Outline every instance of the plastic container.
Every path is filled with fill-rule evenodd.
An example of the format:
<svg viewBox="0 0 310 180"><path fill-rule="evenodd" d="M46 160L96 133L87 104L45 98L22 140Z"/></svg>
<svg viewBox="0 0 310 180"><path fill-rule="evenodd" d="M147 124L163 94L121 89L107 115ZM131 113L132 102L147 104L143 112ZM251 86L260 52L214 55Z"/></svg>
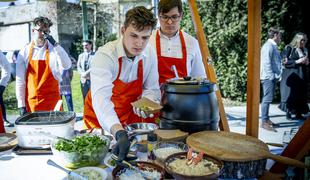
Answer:
<svg viewBox="0 0 310 180"><path fill-rule="evenodd" d="M147 145L147 149L148 159L151 160L155 160L155 156L153 150L155 146L157 143L157 136L156 134L152 132L153 133L149 133L147 136L147 140L148 144Z"/></svg>

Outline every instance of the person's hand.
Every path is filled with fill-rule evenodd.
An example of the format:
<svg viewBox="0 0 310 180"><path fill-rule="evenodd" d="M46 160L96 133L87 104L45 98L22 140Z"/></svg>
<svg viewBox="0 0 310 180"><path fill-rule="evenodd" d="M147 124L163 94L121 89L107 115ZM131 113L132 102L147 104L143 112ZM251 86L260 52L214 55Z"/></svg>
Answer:
<svg viewBox="0 0 310 180"><path fill-rule="evenodd" d="M133 110L136 115L143 118L153 118L154 116L154 114L148 114L144 111L140 109L142 108L133 107Z"/></svg>
<svg viewBox="0 0 310 180"><path fill-rule="evenodd" d="M45 34L43 35L44 39L46 39L54 46L55 46L56 42L54 38L50 35L49 34Z"/></svg>
<svg viewBox="0 0 310 180"><path fill-rule="evenodd" d="M20 109L19 107L20 116L22 116L26 114L27 112L26 107L21 107Z"/></svg>
<svg viewBox="0 0 310 180"><path fill-rule="evenodd" d="M124 130L118 130L115 135L115 136L117 143L112 151L112 153L118 156L118 162L120 163L126 158L129 151L130 143L127 132Z"/></svg>
<svg viewBox="0 0 310 180"><path fill-rule="evenodd" d="M3 95L5 88L5 86L0 85L0 95Z"/></svg>

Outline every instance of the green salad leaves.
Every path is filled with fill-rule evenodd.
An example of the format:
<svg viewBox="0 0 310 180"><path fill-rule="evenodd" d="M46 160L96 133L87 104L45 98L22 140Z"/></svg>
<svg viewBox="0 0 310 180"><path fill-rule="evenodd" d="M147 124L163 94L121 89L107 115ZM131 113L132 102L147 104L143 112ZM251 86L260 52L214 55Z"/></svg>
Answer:
<svg viewBox="0 0 310 180"><path fill-rule="evenodd" d="M54 148L60 151L72 152L76 152L85 154L87 152L95 152L100 151L108 144L107 141L104 140L99 137L100 136L94 135L85 135L81 136L78 136L73 139L70 141L61 140L57 141Z"/></svg>

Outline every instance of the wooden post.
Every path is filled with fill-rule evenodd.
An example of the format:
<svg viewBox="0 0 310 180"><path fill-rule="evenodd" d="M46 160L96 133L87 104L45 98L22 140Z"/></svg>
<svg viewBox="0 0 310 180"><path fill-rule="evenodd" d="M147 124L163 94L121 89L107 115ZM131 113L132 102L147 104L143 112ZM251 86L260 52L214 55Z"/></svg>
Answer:
<svg viewBox="0 0 310 180"><path fill-rule="evenodd" d="M246 134L254 137L258 137L259 117L259 109L260 87L260 64L261 30L261 0L249 0L248 3L248 56L247 79L247 102L246 125Z"/></svg>
<svg viewBox="0 0 310 180"><path fill-rule="evenodd" d="M208 47L206 37L204 33L203 28L198 11L195 0L188 0L189 6L191 13L191 15L195 29L196 34L199 44L202 56L203 61L207 75L208 79L212 82L215 83L217 82L216 77L213 66L212 65L212 60ZM230 131L223 104L221 94L219 88L216 92L216 94L218 102L220 117L220 123L219 125L221 130L226 131Z"/></svg>

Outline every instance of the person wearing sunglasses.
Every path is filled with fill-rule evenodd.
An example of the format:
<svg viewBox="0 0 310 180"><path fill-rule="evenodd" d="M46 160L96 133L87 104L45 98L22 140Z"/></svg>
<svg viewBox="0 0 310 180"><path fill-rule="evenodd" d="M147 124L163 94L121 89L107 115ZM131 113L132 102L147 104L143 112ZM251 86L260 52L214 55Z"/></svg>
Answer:
<svg viewBox="0 0 310 180"><path fill-rule="evenodd" d="M90 88L90 67L91 61L95 53L95 52L92 51L92 41L88 40L84 40L83 43L82 42L84 52L79 55L77 65L77 69L80 75L81 75L80 79L81 89L83 97L83 102Z"/></svg>
<svg viewBox="0 0 310 180"><path fill-rule="evenodd" d="M160 25L159 29L153 32L152 36L150 40L151 45L156 49L158 61L159 80L160 84L164 83L168 79L175 77L175 73L172 67L176 67L177 72L179 77L189 76L194 77L200 77L205 78L206 76L205 70L198 42L195 38L180 29L180 23L183 16L182 4L182 0L160 0L158 5L158 9L159 21Z"/></svg>
<svg viewBox="0 0 310 180"><path fill-rule="evenodd" d="M306 68L309 68L309 63L308 50L306 47L307 39L307 35L301 32L297 32L291 42L283 49L282 55L285 59L283 63L284 69L283 67L282 79L280 83L281 101L279 107L282 111L286 112L286 118L289 120L305 120L306 118L302 114L309 114L309 108L307 102L307 78L309 77L309 73ZM296 115L293 118L292 115Z"/></svg>
<svg viewBox="0 0 310 180"><path fill-rule="evenodd" d="M23 115L28 112L41 111L48 111L53 110L55 105L60 98L59 89L59 84L63 70L69 69L71 66L71 60L66 52L55 40L50 34L50 28L53 24L49 18L40 16L34 19L32 31L32 41L23 48L20 51L17 58L16 67L17 70L16 75L16 95L18 103L18 107L20 111L20 115Z"/></svg>

